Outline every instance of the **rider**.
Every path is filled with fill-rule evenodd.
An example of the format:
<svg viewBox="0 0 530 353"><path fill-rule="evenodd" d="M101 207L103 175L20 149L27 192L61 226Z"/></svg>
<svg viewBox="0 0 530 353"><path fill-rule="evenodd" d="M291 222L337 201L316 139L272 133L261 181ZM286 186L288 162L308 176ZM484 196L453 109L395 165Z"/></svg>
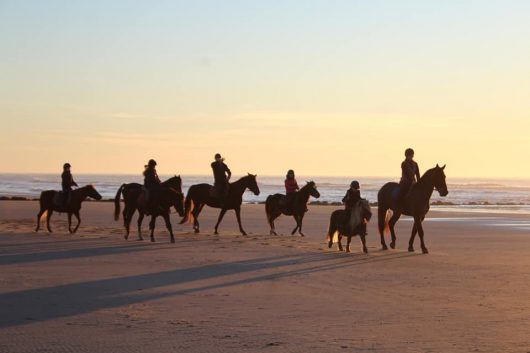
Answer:
<svg viewBox="0 0 530 353"><path fill-rule="evenodd" d="M288 170L285 181L284 182L286 194L285 201L285 205L287 209L290 209L294 200L295 194L297 193L295 192L299 190L299 187L295 178L295 174L293 170Z"/></svg>
<svg viewBox="0 0 530 353"><path fill-rule="evenodd" d="M341 201L345 204L345 209L348 215L345 220L345 227L348 224L351 216L351 212L357 203L361 200L360 189L360 185L358 181L355 180L350 183L350 187ZM364 236L367 234L366 229L367 229L364 219L361 223L361 232Z"/></svg>
<svg viewBox="0 0 530 353"><path fill-rule="evenodd" d="M399 184L400 188L400 192L398 198L398 204L403 205L405 198L413 185L419 181L420 177L419 167L417 163L413 160L414 156L414 150L411 148L406 148L405 155L406 159L401 163L402 174L401 179Z"/></svg>
<svg viewBox="0 0 530 353"><path fill-rule="evenodd" d="M62 181L63 201L63 207L66 208L72 189L72 185L77 187L78 185L74 180L70 170L71 166L70 163L65 163L63 166L63 172L61 176Z"/></svg>
<svg viewBox="0 0 530 353"><path fill-rule="evenodd" d="M148 209L152 209L154 206L158 197L161 182L157 174L156 167L157 163L154 159L150 159L147 164L143 173L144 177L144 185L147 191L146 194L146 203Z"/></svg>
<svg viewBox="0 0 530 353"><path fill-rule="evenodd" d="M225 206L224 205L226 196L228 192L229 180L231 176L231 172L227 165L224 162L224 160L218 152L215 156L215 161L210 164L212 168L214 176L214 187L216 191L219 201L221 207Z"/></svg>

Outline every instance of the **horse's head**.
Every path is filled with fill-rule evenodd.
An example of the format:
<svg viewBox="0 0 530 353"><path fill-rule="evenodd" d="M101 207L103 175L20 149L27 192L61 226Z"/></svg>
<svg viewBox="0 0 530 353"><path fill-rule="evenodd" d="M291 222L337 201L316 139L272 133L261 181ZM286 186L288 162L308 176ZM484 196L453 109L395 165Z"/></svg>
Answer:
<svg viewBox="0 0 530 353"><path fill-rule="evenodd" d="M432 174L433 182L434 186L440 195L440 196L444 197L448 195L448 191L446 183L446 177L444 172L445 166L441 167L437 164L435 168L432 169Z"/></svg>
<svg viewBox="0 0 530 353"><path fill-rule="evenodd" d="M311 196L315 198L319 198L320 196L320 194L318 190L317 189L316 183L313 181L308 181L306 184L300 191L302 191L306 192Z"/></svg>
<svg viewBox="0 0 530 353"><path fill-rule="evenodd" d="M97 191L94 185L90 184L85 187L87 191L87 196L92 198L96 200L100 200L102 199L102 195Z"/></svg>
<svg viewBox="0 0 530 353"><path fill-rule="evenodd" d="M371 208L369 202L365 199L361 199L360 202L361 213L361 217L362 219L366 219L368 222L371 218L372 216Z"/></svg>
<svg viewBox="0 0 530 353"><path fill-rule="evenodd" d="M246 186L248 189L254 193L254 195L258 196L260 194L260 190L257 183L257 178L256 180L257 175L255 175L248 173L248 174L245 178L247 179Z"/></svg>
<svg viewBox="0 0 530 353"><path fill-rule="evenodd" d="M170 198L171 204L179 215L181 217L185 216L184 215L184 194L173 188L169 188L170 194Z"/></svg>
<svg viewBox="0 0 530 353"><path fill-rule="evenodd" d="M180 176L174 175L174 176L165 181L163 184L174 189L178 192L182 193L182 180Z"/></svg>

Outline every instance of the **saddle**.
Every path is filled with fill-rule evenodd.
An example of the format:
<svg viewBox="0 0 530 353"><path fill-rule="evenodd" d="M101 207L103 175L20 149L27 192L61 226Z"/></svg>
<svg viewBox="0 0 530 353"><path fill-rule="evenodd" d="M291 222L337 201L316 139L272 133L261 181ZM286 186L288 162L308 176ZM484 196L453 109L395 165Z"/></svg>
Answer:
<svg viewBox="0 0 530 353"><path fill-rule="evenodd" d="M222 195L219 195L218 189L214 186L210 186L209 192L209 196L212 198L217 199ZM225 198L228 194L228 186L226 186L225 193Z"/></svg>

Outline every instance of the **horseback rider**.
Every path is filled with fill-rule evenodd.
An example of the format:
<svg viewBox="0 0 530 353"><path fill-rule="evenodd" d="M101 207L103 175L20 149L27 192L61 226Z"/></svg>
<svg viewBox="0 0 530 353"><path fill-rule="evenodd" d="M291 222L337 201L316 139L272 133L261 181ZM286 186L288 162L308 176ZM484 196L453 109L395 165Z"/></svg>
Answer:
<svg viewBox="0 0 530 353"><path fill-rule="evenodd" d="M288 170L285 181L284 182L286 194L285 199L284 206L285 204L286 209L290 209L294 200L296 193L299 189L299 187L295 178L295 174L293 170Z"/></svg>
<svg viewBox="0 0 530 353"><path fill-rule="evenodd" d="M405 155L406 159L401 163L402 174L401 179L399 184L400 188L398 199L398 204L403 208L405 199L409 192L412 186L419 181L420 177L419 167L417 163L413 160L414 156L414 150L411 148L407 148L405 151Z"/></svg>
<svg viewBox="0 0 530 353"><path fill-rule="evenodd" d="M78 187L78 185L74 180L71 171L71 167L70 163L65 163L63 166L63 172L61 176L62 181L63 203L63 207L66 208L67 206L72 189L73 186Z"/></svg>
<svg viewBox="0 0 530 353"><path fill-rule="evenodd" d="M215 156L215 161L210 164L212 168L214 177L214 187L221 207L224 207L225 199L228 193L229 180L231 176L231 172L227 165L224 162L224 160L218 152Z"/></svg>
<svg viewBox="0 0 530 353"><path fill-rule="evenodd" d="M153 159L150 159L147 164L143 173L144 177L144 185L146 189L145 198L147 209L152 209L155 205L158 198L161 182L158 176L156 169L157 162Z"/></svg>
<svg viewBox="0 0 530 353"><path fill-rule="evenodd" d="M350 183L350 186L342 200L345 206L345 210L348 211L348 217L346 217L345 222L346 222L345 227L350 222L351 212L360 200L362 199L360 193L360 185L358 181L355 180ZM366 228L366 223L364 219L361 225L361 232L363 235L367 235Z"/></svg>

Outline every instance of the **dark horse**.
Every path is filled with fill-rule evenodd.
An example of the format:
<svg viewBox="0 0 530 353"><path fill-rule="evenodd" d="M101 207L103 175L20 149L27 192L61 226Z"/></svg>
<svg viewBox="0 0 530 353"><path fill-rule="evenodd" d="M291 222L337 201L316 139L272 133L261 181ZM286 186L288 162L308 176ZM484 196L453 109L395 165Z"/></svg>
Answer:
<svg viewBox="0 0 530 353"><path fill-rule="evenodd" d="M364 199L361 199L350 212L346 210L335 210L331 215L327 237L328 243L328 247L331 248L333 243L333 237L335 233L338 233L338 245L339 251L343 251L342 242L342 237L346 235L347 239L346 252L350 252L350 248L351 238L356 235L360 235L364 254L368 252L366 245L365 235L362 229L361 224L364 220L369 221L372 216L370 205L368 201Z"/></svg>
<svg viewBox="0 0 530 353"><path fill-rule="evenodd" d="M430 207L430 198L435 188L441 196L445 197L448 193L446 182L446 177L444 172L445 166L441 167L437 166L427 171L413 187L404 199L404 205L396 205L399 188L399 184L391 182L384 185L380 190L378 194L378 225L381 238L382 250L388 249L384 239L384 230L387 224L390 229L392 240L390 244L390 248L395 248L396 237L394 227L402 214L412 216L414 220L411 236L409 242L409 251L414 251L413 244L417 232L420 238L422 251L425 254L429 252L424 243L424 233L422 223ZM388 210L392 210L393 214L389 221L386 218Z"/></svg>
<svg viewBox="0 0 530 353"><path fill-rule="evenodd" d="M300 236L305 236L302 232L302 221L306 211L307 213L307 203L311 195L316 198L320 198L320 194L317 189L314 181L310 181L297 192L296 192L291 203L292 206L288 209L279 202L286 196L282 194L278 194L270 195L267 197L265 206L266 210L267 219L271 228L270 235L276 235L274 221L278 217L282 214L290 216L293 216L296 222L296 226L291 233L292 236L298 229Z"/></svg>
<svg viewBox="0 0 530 353"><path fill-rule="evenodd" d="M120 198L122 193L124 201L123 219L126 232L125 239L128 239L130 231L130 224L134 214L137 209L139 213L138 222L138 239L143 240L141 232L141 227L145 214L152 216L150 223L150 233L151 241L154 241L154 230L156 219L159 215L163 217L171 237L171 242L175 242L169 217L170 209L173 206L181 217L184 211L183 206L183 195L181 191L182 183L180 176L175 176L161 183L160 200L160 208L156 209L154 214L147 211L144 195L143 186L137 183L122 184L118 190L114 200L115 206L114 216L115 220L119 220L120 208Z"/></svg>
<svg viewBox="0 0 530 353"><path fill-rule="evenodd" d="M43 191L40 196L40 210L37 216L37 226L34 232L38 232L40 228L40 221L43 214L47 211L46 224L49 233L52 232L50 225L50 219L54 211L67 213L68 219L68 229L71 234L75 233L78 229L81 223L79 212L80 211L82 202L88 197L98 200L101 200L102 196L97 191L93 185L88 185L71 191L70 195L70 199L65 209L62 203L62 192L51 190ZM72 231L71 226L71 220L73 214L77 219L77 225Z"/></svg>
<svg viewBox="0 0 530 353"><path fill-rule="evenodd" d="M242 195L247 188L258 196L260 192L256 179L256 175L249 174L234 182L229 184L228 193L225 199L224 206L221 207L218 198L212 196L211 192L212 186L208 184L197 184L190 187L187 194L185 202L185 215L179 224L187 222L193 222L193 226L195 233L199 233L199 227L198 216L205 205L215 208L222 208L215 226L214 233L218 235L218 227L224 216L227 210L234 209L235 211L240 231L244 236L246 233L242 227L240 213L242 201Z"/></svg>

